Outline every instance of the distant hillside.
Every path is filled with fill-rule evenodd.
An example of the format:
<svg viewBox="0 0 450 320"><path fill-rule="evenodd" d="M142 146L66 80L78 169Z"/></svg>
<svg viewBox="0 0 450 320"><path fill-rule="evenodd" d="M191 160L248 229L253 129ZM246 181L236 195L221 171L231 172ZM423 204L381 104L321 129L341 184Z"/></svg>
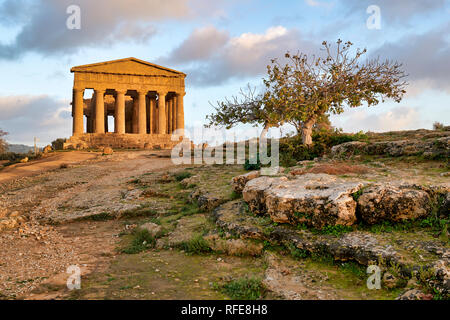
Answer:
<svg viewBox="0 0 450 320"><path fill-rule="evenodd" d="M8 152L21 153L27 153L30 151L34 151L34 147L21 144L8 144L7 150Z"/></svg>

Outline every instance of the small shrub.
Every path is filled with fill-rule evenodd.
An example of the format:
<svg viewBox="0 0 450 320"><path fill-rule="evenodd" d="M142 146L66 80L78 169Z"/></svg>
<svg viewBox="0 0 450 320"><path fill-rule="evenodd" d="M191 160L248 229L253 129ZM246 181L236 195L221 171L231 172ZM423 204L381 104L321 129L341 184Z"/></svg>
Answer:
<svg viewBox="0 0 450 320"><path fill-rule="evenodd" d="M444 126L445 128L444 124L441 123L436 121L436 122L433 123L433 130L439 131L444 130Z"/></svg>
<svg viewBox="0 0 450 320"><path fill-rule="evenodd" d="M175 174L175 179L180 182L181 181L192 176L192 173L185 171Z"/></svg>
<svg viewBox="0 0 450 320"><path fill-rule="evenodd" d="M51 143L53 150L63 150L63 146L66 141L67 140L63 138L59 138L55 140L51 142Z"/></svg>
<svg viewBox="0 0 450 320"><path fill-rule="evenodd" d="M187 253L190 254L203 254L211 252L211 248L209 246L207 242L201 235L197 235L190 239L179 244L179 247Z"/></svg>
<svg viewBox="0 0 450 320"><path fill-rule="evenodd" d="M266 289L261 280L262 279L254 278L243 277L229 282L221 286L220 291L228 295L231 299L238 300L257 300L263 298L266 292Z"/></svg>
<svg viewBox="0 0 450 320"><path fill-rule="evenodd" d="M260 159L259 158L259 153L256 158L256 160L254 157L250 159L246 159L244 165L243 164L244 169L248 171L259 170L261 167Z"/></svg>
<svg viewBox="0 0 450 320"><path fill-rule="evenodd" d="M156 242L155 238L151 235L149 231L144 229L135 229L133 232L133 238L130 244L126 248L122 249L122 252L128 254L136 254L141 252L144 251L149 248L153 248L155 246Z"/></svg>
<svg viewBox="0 0 450 320"><path fill-rule="evenodd" d="M290 253L292 257L293 257L296 259L303 259L309 256L310 254L308 250L302 249L297 248L295 245L291 244L289 244L288 247Z"/></svg>

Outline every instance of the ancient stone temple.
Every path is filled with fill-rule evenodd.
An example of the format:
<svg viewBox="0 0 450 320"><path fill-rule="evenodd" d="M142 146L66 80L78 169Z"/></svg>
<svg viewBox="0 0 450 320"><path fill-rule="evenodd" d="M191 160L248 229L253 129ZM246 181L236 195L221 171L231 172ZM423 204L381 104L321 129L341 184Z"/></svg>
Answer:
<svg viewBox="0 0 450 320"><path fill-rule="evenodd" d="M184 131L184 111L183 100L185 93L185 74L181 72L134 58L121 59L73 67L70 71L74 73L74 81L72 107L73 127L73 135L65 144L65 148L95 148L108 146L114 148L170 148L179 142L171 137L176 129L178 133ZM108 116L114 117L114 129L110 130L108 123ZM84 98L86 89L93 89L93 94L91 98ZM181 139L181 135L176 136Z"/></svg>

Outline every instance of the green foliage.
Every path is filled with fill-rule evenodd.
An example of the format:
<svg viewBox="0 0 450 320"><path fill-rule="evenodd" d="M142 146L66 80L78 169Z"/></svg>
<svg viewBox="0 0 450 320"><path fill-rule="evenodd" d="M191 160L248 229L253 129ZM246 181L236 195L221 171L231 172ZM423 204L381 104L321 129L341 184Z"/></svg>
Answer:
<svg viewBox="0 0 450 320"><path fill-rule="evenodd" d="M230 198L231 200L235 200L241 198L242 196L243 195L233 190L231 193Z"/></svg>
<svg viewBox="0 0 450 320"><path fill-rule="evenodd" d="M186 241L184 241L179 244L179 247L183 250L188 254L204 254L209 253L211 252L211 248L209 246L207 242L201 235L198 235Z"/></svg>
<svg viewBox="0 0 450 320"><path fill-rule="evenodd" d="M302 249L297 248L296 246L291 243L287 246L287 247L292 257L296 259L303 259L309 256L310 254L308 250Z"/></svg>
<svg viewBox="0 0 450 320"><path fill-rule="evenodd" d="M280 165L287 167L295 165L297 161L312 160L317 157L321 157L330 150L333 146L347 142L354 141L367 141L368 136L361 132L354 134L344 134L337 130L318 130L312 134L313 144L310 146L306 146L302 144L302 137L299 135L280 139Z"/></svg>
<svg viewBox="0 0 450 320"><path fill-rule="evenodd" d="M353 201L358 201L359 197L362 195L363 191L363 189L361 189L351 194L353 199L355 200Z"/></svg>
<svg viewBox="0 0 450 320"><path fill-rule="evenodd" d="M348 262L339 263L338 266L342 271L347 273L352 274L361 279L366 279L367 275L365 266L359 264L359 263L352 261L346 261Z"/></svg>
<svg viewBox="0 0 450 320"><path fill-rule="evenodd" d="M259 170L261 167L261 163L259 157L259 152L255 160L254 157L250 159L246 159L244 164L243 166L245 170L250 171L255 170Z"/></svg>
<svg viewBox="0 0 450 320"><path fill-rule="evenodd" d="M175 178L177 181L181 181L192 176L192 173L187 171L185 171L175 174Z"/></svg>
<svg viewBox="0 0 450 320"><path fill-rule="evenodd" d="M337 237L341 236L342 234L347 233L353 231L353 229L351 226L337 225L327 225L320 229L313 230L313 232L323 234L328 234L333 235Z"/></svg>
<svg viewBox="0 0 450 320"><path fill-rule="evenodd" d="M63 150L63 146L66 141L67 140L63 138L59 138L55 140L51 142L51 143L53 150Z"/></svg>
<svg viewBox="0 0 450 320"><path fill-rule="evenodd" d="M216 286L216 288L227 295L232 299L237 300L257 300L263 298L266 292L266 289L262 282L260 278L255 278L243 277L226 283L221 286Z"/></svg>
<svg viewBox="0 0 450 320"><path fill-rule="evenodd" d="M135 229L133 232L133 237L131 242L128 246L123 249L122 250L123 253L130 254L136 254L146 250L150 248L153 248L156 244L156 239L152 236L148 230L144 229Z"/></svg>

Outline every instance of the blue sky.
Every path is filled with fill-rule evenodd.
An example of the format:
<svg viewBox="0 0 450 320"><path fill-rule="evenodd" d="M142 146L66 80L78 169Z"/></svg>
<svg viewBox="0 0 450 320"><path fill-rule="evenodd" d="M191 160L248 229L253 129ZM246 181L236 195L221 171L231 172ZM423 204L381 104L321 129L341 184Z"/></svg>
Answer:
<svg viewBox="0 0 450 320"><path fill-rule="evenodd" d="M368 49L368 55L395 59L404 63L410 85L402 103L387 102L371 108L365 107L349 110L338 116L332 116L332 124L347 131L377 131L430 128L435 120L449 125L450 120L450 0L306 0L284 1L252 0L170 0L130 0L126 1L108 0L0 0L0 128L9 132L8 142L31 144L35 135L43 146L58 137L69 137L71 133L70 101L72 93L73 74L69 73L72 66L132 56L186 72L185 121L187 126L202 122L212 109L209 103L237 93L246 83L259 86L270 58L281 57L287 50L317 53L323 40L334 42L339 38L352 41L358 47ZM81 8L81 30L66 29L66 8L73 3ZM379 6L381 16L381 29L368 29L366 23L370 15L365 10L371 5Z"/></svg>

